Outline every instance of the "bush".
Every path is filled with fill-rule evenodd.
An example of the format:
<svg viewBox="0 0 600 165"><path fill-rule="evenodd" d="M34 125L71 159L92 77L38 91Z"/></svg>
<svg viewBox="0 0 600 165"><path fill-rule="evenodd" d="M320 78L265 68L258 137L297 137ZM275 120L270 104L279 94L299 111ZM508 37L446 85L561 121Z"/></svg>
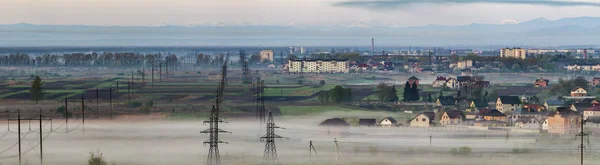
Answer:
<svg viewBox="0 0 600 165"><path fill-rule="evenodd" d="M153 101L152 100L149 100L146 102L146 106L151 107L153 107Z"/></svg>
<svg viewBox="0 0 600 165"><path fill-rule="evenodd" d="M57 106L56 112L60 113L62 116L65 116L65 106L59 106L58 108ZM67 117L72 117L72 112L68 112Z"/></svg>
<svg viewBox="0 0 600 165"><path fill-rule="evenodd" d="M320 80L319 85L322 86L326 85L326 84L325 80Z"/></svg>
<svg viewBox="0 0 600 165"><path fill-rule="evenodd" d="M370 155L374 156L377 155L378 151L377 147L371 146L369 146L369 149L368 147Z"/></svg>
<svg viewBox="0 0 600 165"><path fill-rule="evenodd" d="M462 147L458 148L452 148L450 152L453 155L469 155L472 151L473 150L469 147Z"/></svg>
<svg viewBox="0 0 600 165"><path fill-rule="evenodd" d="M305 82L301 79L299 79L298 81L297 79L297 84L301 85Z"/></svg>
<svg viewBox="0 0 600 165"><path fill-rule="evenodd" d="M99 153L99 152L95 154L95 153L90 152L90 156L88 160L88 165L107 165L107 162L103 159L102 154L103 153Z"/></svg>
<svg viewBox="0 0 600 165"><path fill-rule="evenodd" d="M512 151L512 153L530 153L531 151L531 149L525 149L513 148Z"/></svg>
<svg viewBox="0 0 600 165"><path fill-rule="evenodd" d="M139 107L142 106L142 103L138 101L131 101L133 102L128 102L127 105L128 107L133 108Z"/></svg>

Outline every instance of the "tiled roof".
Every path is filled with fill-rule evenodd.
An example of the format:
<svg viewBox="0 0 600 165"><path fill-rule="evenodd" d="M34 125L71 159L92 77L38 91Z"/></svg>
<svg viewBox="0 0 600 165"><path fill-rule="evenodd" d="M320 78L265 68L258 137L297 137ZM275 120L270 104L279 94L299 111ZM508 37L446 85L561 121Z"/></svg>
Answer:
<svg viewBox="0 0 600 165"><path fill-rule="evenodd" d="M600 111L600 105L594 105L596 106L589 107L584 109L583 111Z"/></svg>
<svg viewBox="0 0 600 165"><path fill-rule="evenodd" d="M482 115L485 116L506 116L505 114L495 109L492 110Z"/></svg>
<svg viewBox="0 0 600 165"><path fill-rule="evenodd" d="M391 122L393 123L397 123L397 122L394 118L390 117L384 117L386 118L382 119L382 121L386 119L387 119ZM381 122L381 121L380 120L380 122Z"/></svg>
<svg viewBox="0 0 600 165"><path fill-rule="evenodd" d="M464 82L472 80L471 79L471 77L469 76L458 76L457 79L459 82Z"/></svg>
<svg viewBox="0 0 600 165"><path fill-rule="evenodd" d="M521 101L518 96L499 96L500 100L501 100L502 104L521 104Z"/></svg>
<svg viewBox="0 0 600 165"><path fill-rule="evenodd" d="M447 114L450 119L454 119L460 117L462 117L461 114L463 112L455 110L452 110L444 112Z"/></svg>
<svg viewBox="0 0 600 165"><path fill-rule="evenodd" d="M546 103L550 106L561 106L564 102L561 100L546 100Z"/></svg>
<svg viewBox="0 0 600 165"><path fill-rule="evenodd" d="M319 124L321 126L349 126L351 125L342 119L340 118L330 118L332 119L328 119Z"/></svg>
<svg viewBox="0 0 600 165"><path fill-rule="evenodd" d="M594 104L590 103L574 103L573 105L575 108L575 110L580 111L582 111L588 108L593 107L594 107Z"/></svg>
<svg viewBox="0 0 600 165"><path fill-rule="evenodd" d="M446 78L442 76L438 76L436 79L436 82L438 80L442 80L446 81L447 79Z"/></svg>
<svg viewBox="0 0 600 165"><path fill-rule="evenodd" d="M359 125L362 126L374 126L376 123L376 119L359 119Z"/></svg>

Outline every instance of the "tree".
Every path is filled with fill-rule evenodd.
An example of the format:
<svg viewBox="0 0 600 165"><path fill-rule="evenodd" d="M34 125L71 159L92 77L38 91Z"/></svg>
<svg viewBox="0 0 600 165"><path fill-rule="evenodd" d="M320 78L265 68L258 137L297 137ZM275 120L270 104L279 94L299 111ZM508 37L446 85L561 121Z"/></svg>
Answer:
<svg viewBox="0 0 600 165"><path fill-rule="evenodd" d="M319 84L321 85L319 86L324 86L326 84L325 80L320 80Z"/></svg>
<svg viewBox="0 0 600 165"><path fill-rule="evenodd" d="M443 91L444 90L440 90L439 94L439 98L440 97L444 96Z"/></svg>
<svg viewBox="0 0 600 165"><path fill-rule="evenodd" d="M40 77L38 76L37 75L31 84L30 92L31 96L31 99L36 101L36 103L37 105L38 101L43 99L44 95L43 88L42 90L43 83Z"/></svg>
<svg viewBox="0 0 600 165"><path fill-rule="evenodd" d="M433 99L431 94L428 94L427 99L428 102L433 102Z"/></svg>
<svg viewBox="0 0 600 165"><path fill-rule="evenodd" d="M521 66L518 64L514 64L513 63L512 68L513 71L518 71L516 72L521 71Z"/></svg>
<svg viewBox="0 0 600 165"><path fill-rule="evenodd" d="M411 88L411 100L409 101L419 101L420 97L419 93L418 86L416 83L414 83Z"/></svg>
<svg viewBox="0 0 600 165"><path fill-rule="evenodd" d="M384 83L380 83L376 88L377 89L376 93L379 100L383 102L384 101L389 101L391 96L390 95L391 87Z"/></svg>
<svg viewBox="0 0 600 165"><path fill-rule="evenodd" d="M580 76L579 76L577 77L573 80L573 83L575 87L580 87L585 89L589 88L589 83L584 77Z"/></svg>
<svg viewBox="0 0 600 165"><path fill-rule="evenodd" d="M396 86L392 86L392 90L391 88L390 92L389 96L390 94L390 100L391 102L395 102L399 101L399 99L397 95L397 91L395 87Z"/></svg>
<svg viewBox="0 0 600 165"><path fill-rule="evenodd" d="M337 85L329 92L330 100L333 102L337 103L346 102L350 102L352 98L352 92L351 88L344 88L338 85Z"/></svg>
<svg viewBox="0 0 600 165"><path fill-rule="evenodd" d="M529 98L529 102L535 104L540 104L541 103L539 97L538 97L534 95L535 96L533 96Z"/></svg>
<svg viewBox="0 0 600 165"><path fill-rule="evenodd" d="M318 99L321 103L325 103L329 102L330 95L329 92L325 91L321 92L320 92L317 98L318 98Z"/></svg>
<svg viewBox="0 0 600 165"><path fill-rule="evenodd" d="M98 152L99 153L93 154L95 153L90 153L90 156L88 160L88 165L107 165L107 163L103 158L103 154Z"/></svg>
<svg viewBox="0 0 600 165"><path fill-rule="evenodd" d="M410 83L407 81L404 88L403 95L403 101L410 101L412 100L411 96L413 95L410 94L412 89L410 87Z"/></svg>

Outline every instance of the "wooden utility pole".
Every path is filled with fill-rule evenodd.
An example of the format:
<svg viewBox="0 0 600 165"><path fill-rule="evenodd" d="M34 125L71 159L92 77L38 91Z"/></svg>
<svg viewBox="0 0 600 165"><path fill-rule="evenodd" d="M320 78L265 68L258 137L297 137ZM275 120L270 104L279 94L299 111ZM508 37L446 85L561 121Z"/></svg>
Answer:
<svg viewBox="0 0 600 165"><path fill-rule="evenodd" d="M43 131L42 120L50 120L50 123L52 119L44 119L42 115L42 111L40 108L39 113L39 118L30 118L22 119L20 113L20 109L17 109L17 119L8 119L9 123L12 121L17 120L18 124L18 132L17 130L18 138L18 146L19 154L18 152L19 161L19 165L23 164L22 163L22 159L21 134L21 120L26 120L30 122L33 120L39 121L39 133L40 139L39 137L40 153L40 164L43 165Z"/></svg>

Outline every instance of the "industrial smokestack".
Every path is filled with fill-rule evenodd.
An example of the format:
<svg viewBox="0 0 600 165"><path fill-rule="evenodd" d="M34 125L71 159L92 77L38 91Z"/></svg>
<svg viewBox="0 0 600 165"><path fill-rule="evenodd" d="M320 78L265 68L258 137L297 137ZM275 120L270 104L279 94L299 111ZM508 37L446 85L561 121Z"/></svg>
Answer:
<svg viewBox="0 0 600 165"><path fill-rule="evenodd" d="M372 38L372 48L371 52L375 53L374 46L374 38Z"/></svg>

